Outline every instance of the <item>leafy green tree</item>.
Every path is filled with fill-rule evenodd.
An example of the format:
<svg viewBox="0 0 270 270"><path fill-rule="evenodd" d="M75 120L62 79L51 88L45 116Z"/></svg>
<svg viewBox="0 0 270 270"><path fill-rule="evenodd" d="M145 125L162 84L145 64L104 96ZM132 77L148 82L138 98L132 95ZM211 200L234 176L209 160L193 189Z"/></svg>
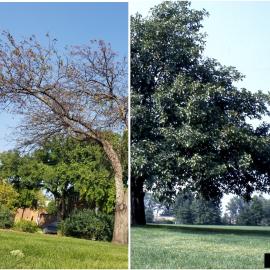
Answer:
<svg viewBox="0 0 270 270"><path fill-rule="evenodd" d="M192 204L194 200L194 196L191 192L185 191L187 192L180 192L177 196L176 200L175 201L174 210L176 218L177 223L182 224L193 224L194 222L194 213L192 208Z"/></svg>
<svg viewBox="0 0 270 270"><path fill-rule="evenodd" d="M98 208L102 211L112 213L114 209L115 191L112 175L111 167L102 149L99 145L82 142L78 142L73 139L65 139L59 138L45 144L42 148L38 150L33 154L33 158L40 162L39 167L40 174L38 177L42 179L42 184L44 188L52 193L60 208L61 217L65 218L68 213L74 208L75 204L79 204L84 201L88 207L93 209Z"/></svg>
<svg viewBox="0 0 270 270"><path fill-rule="evenodd" d="M37 161L26 155L22 157L18 151L9 151L7 152L0 153L0 159L1 163L0 170L0 177L7 179L7 182L11 184L18 194L18 197L16 201L16 207L21 208L35 208L44 207L45 201L44 195L40 192L41 184L41 180L38 175L39 175L39 167Z"/></svg>
<svg viewBox="0 0 270 270"><path fill-rule="evenodd" d="M221 219L221 223L224 225L231 225L231 220L229 214L225 212Z"/></svg>
<svg viewBox="0 0 270 270"><path fill-rule="evenodd" d="M131 114L132 133L131 135L132 143L131 147L132 159L131 191L132 215L132 223L145 224L144 207L144 185L150 190L154 182L159 178L165 179L170 173L166 170L161 169L161 163L164 163L165 158L160 159L159 146L157 144L160 138L156 130L160 122L159 117L153 109L154 100L153 95L158 88L162 85L171 85L180 72L188 72L196 66L199 60L198 59L203 48L203 42L204 35L200 33L201 26L201 21L207 13L204 11L197 11L189 9L189 4L185 2L165 2L160 5L155 7L149 17L145 18L138 14L131 17Z"/></svg>
<svg viewBox="0 0 270 270"><path fill-rule="evenodd" d="M214 225L222 224L221 223L221 215L220 202L212 200L207 200L203 198L196 198L193 202L191 207L193 212L194 217L193 224Z"/></svg>
<svg viewBox="0 0 270 270"><path fill-rule="evenodd" d="M174 211L176 216L177 223L184 224L221 224L221 210L219 201L210 200L206 200L202 197L198 196L196 198L195 194L189 191L180 191L177 196L174 207Z"/></svg>
<svg viewBox="0 0 270 270"><path fill-rule="evenodd" d="M154 219L154 217L153 210L150 208L146 208L145 212L146 220L147 223L153 223Z"/></svg>
<svg viewBox="0 0 270 270"><path fill-rule="evenodd" d="M18 206L24 208L28 207L37 208L41 203L40 193L36 188L43 189L53 194L58 210L59 217L64 218L76 207L86 207L94 209L97 208L101 211L108 213L113 213L115 201L115 189L112 174L112 170L104 152L99 145L83 142L79 142L73 139L61 137L48 141L30 154L22 156L17 152L8 152L1 155L2 168L1 173L6 176L18 191L20 193ZM121 143L120 138L114 137L114 143Z"/></svg>
<svg viewBox="0 0 270 270"><path fill-rule="evenodd" d="M0 205L7 208L13 211L18 201L19 194L16 191L12 186L12 185L3 180L0 180Z"/></svg>
<svg viewBox="0 0 270 270"><path fill-rule="evenodd" d="M263 202L263 217L261 221L261 225L268 226L270 225L270 200L268 199L264 199Z"/></svg>
<svg viewBox="0 0 270 270"><path fill-rule="evenodd" d="M229 216L229 223L231 224L235 224L237 223L237 219L239 214L245 207L245 202L242 198L235 196L232 198L231 198L226 207L226 210Z"/></svg>
<svg viewBox="0 0 270 270"><path fill-rule="evenodd" d="M55 200L51 200L48 204L46 208L46 209L48 213L48 214L53 215L57 215L58 211L57 205Z"/></svg>
<svg viewBox="0 0 270 270"><path fill-rule="evenodd" d="M268 201L261 196L253 196L251 200L247 201L245 201L242 199L238 197L233 197L230 201L227 206L227 212L231 221L230 223L232 224L243 225L260 225L264 224L268 222L268 218L266 210L267 209Z"/></svg>
<svg viewBox="0 0 270 270"><path fill-rule="evenodd" d="M250 225L260 225L261 223L261 221L264 215L263 206L263 198L257 197L259 196L254 196L252 199L250 207L250 215L252 219L252 224Z"/></svg>
<svg viewBox="0 0 270 270"><path fill-rule="evenodd" d="M144 195L143 188L154 191L163 200L172 201L180 186L185 186L191 190L197 192L207 199L215 198L218 202L223 193L231 192L249 198L254 190L266 190L268 185L270 160L269 141L269 126L264 123L256 129L246 119L260 119L269 113L267 106L270 98L261 92L252 93L248 90L236 88L234 83L242 79L242 75L232 67L223 66L215 60L203 57L204 35L200 31L202 26L201 21L208 14L205 10L197 11L190 8L190 2L164 2L153 9L149 17L142 18L139 14L131 18L131 53L132 127L132 188L132 223L144 224L144 211L141 201Z"/></svg>

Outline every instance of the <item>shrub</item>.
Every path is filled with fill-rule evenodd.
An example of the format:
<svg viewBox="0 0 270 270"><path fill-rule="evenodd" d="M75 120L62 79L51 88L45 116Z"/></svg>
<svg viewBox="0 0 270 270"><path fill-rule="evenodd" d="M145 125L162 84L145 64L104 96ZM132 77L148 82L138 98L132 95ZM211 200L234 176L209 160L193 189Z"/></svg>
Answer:
<svg viewBox="0 0 270 270"><path fill-rule="evenodd" d="M2 228L7 229L12 227L14 223L14 214L7 206L0 204L0 228Z"/></svg>
<svg viewBox="0 0 270 270"><path fill-rule="evenodd" d="M0 179L0 204L5 206L10 209L14 209L15 206L17 202L19 194L16 191L11 184L8 183Z"/></svg>
<svg viewBox="0 0 270 270"><path fill-rule="evenodd" d="M95 240L111 241L113 232L113 217L110 215L102 213L95 213L95 211L88 209L78 210L72 213L70 217L61 222L60 227L61 232L63 235Z"/></svg>
<svg viewBox="0 0 270 270"><path fill-rule="evenodd" d="M26 232L33 233L37 232L38 228L37 224L32 221L23 220L19 220L21 221L16 222L14 228L16 230Z"/></svg>

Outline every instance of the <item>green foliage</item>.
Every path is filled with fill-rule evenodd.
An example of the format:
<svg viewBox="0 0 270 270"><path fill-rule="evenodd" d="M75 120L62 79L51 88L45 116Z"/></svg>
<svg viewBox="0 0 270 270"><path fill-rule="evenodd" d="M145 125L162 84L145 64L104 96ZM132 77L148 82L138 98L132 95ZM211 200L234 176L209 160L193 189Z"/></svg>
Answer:
<svg viewBox="0 0 270 270"><path fill-rule="evenodd" d="M14 214L7 206L0 203L0 228L4 229L8 229L12 227L13 227L14 221Z"/></svg>
<svg viewBox="0 0 270 270"><path fill-rule="evenodd" d="M56 203L54 200L49 202L47 207L46 209L48 214L53 215L57 215L58 212L58 208Z"/></svg>
<svg viewBox="0 0 270 270"><path fill-rule="evenodd" d="M20 195L16 206L24 208L29 207L33 208L44 207L45 200L40 191L42 189L53 194L58 210L59 215L63 218L67 216L77 204L93 209L97 207L104 212L111 213L114 211L115 197L115 189L112 168L101 146L93 142L79 142L73 139L57 137L45 143L32 153L26 155L22 155L17 151L11 151L0 154L1 165L0 176L5 176L14 187ZM118 135L111 133L111 141L120 146L122 143L122 138Z"/></svg>
<svg viewBox="0 0 270 270"><path fill-rule="evenodd" d="M255 196L249 201L245 201L241 198L237 197L232 198L227 205L226 210L227 208L228 222L229 224L246 225L262 225L266 226L270 225L270 200L265 199L261 196Z"/></svg>
<svg viewBox="0 0 270 270"><path fill-rule="evenodd" d="M202 198L197 198L192 202L192 207L194 215L194 220L193 224L208 225L206 224L212 225L221 224L221 214L220 203L212 200L208 201Z"/></svg>
<svg viewBox="0 0 270 270"><path fill-rule="evenodd" d="M44 207L44 197L39 190L33 189L22 188L18 190L19 194L19 195L16 207L17 206L19 208L32 208L36 209L39 208Z"/></svg>
<svg viewBox="0 0 270 270"><path fill-rule="evenodd" d="M174 210L176 217L177 223L182 224L213 224L213 225L217 224L221 224L221 210L219 201L209 200L209 201L200 196L195 197L193 193L187 191L183 192L179 192L177 196L176 201L174 205Z"/></svg>
<svg viewBox="0 0 270 270"><path fill-rule="evenodd" d="M154 111L153 107L155 100L153 95L161 85L171 85L177 76L181 73L190 71L198 62L198 58L203 48L204 34L199 33L202 26L201 21L207 14L205 11L198 11L189 9L189 3L181 1L177 2L167 1L153 8L149 17L145 18L138 14L131 17L131 103L132 112L131 114L132 132L131 137L132 143L131 147L132 161L132 173L134 178L142 176L146 181L147 188L151 189L154 182L158 180L165 181L170 172L161 164L167 157L161 150L166 149L166 142L165 140L161 149L158 141L161 139L158 133L158 128L161 123L158 112Z"/></svg>
<svg viewBox="0 0 270 270"><path fill-rule="evenodd" d="M17 193L18 194L18 198L16 202L16 207L23 208L36 208L43 207L45 201L44 196L39 190L41 186L41 180L39 176L40 167L37 161L28 155L23 156L16 150L11 151L0 153L1 168L0 173L0 177L4 177L12 186Z"/></svg>
<svg viewBox="0 0 270 270"><path fill-rule="evenodd" d="M63 235L94 240L98 240L111 241L113 232L113 216L103 213L95 213L95 211L87 209L83 210L78 210L76 211L63 221L61 223L61 231Z"/></svg>
<svg viewBox="0 0 270 270"><path fill-rule="evenodd" d="M25 189L23 188L32 189L36 189L40 187L40 183L34 179L38 178L39 171L39 167L37 161L33 159L28 155L23 155L17 150L12 150L14 151L9 151L1 153L0 154L1 168L0 173L0 177L8 180L8 182L12 184L16 190Z"/></svg>
<svg viewBox="0 0 270 270"><path fill-rule="evenodd" d="M14 209L17 203L19 198L19 194L16 191L12 186L12 185L4 181L1 181L0 179L0 205L6 206L9 209Z"/></svg>
<svg viewBox="0 0 270 270"><path fill-rule="evenodd" d="M177 196L174 207L174 210L176 218L177 223L182 224L193 224L194 222L194 214L192 208L192 203L194 199L194 195L190 192L180 192Z"/></svg>
<svg viewBox="0 0 270 270"><path fill-rule="evenodd" d="M247 197L255 190L264 190L266 183L263 179L269 172L265 165L269 163L270 157L265 154L261 156L258 151L268 147L266 141L270 142L270 137L266 134L262 136L258 134L258 130L253 127L246 119L255 119L267 113L266 103L267 97L261 93L253 94L244 89L239 90L234 87L215 86L215 84L196 82L189 78L180 76L171 88L161 89L156 92L156 110L160 113L161 125L159 134L163 141L156 146L160 153L156 158L164 162L159 164L160 168L166 168L169 172L165 180L159 184L169 190L168 182L175 182L179 185L188 184L189 189L198 191L207 198L220 198L223 192L232 192ZM175 185L171 185L172 192Z"/></svg>
<svg viewBox="0 0 270 270"><path fill-rule="evenodd" d="M37 232L38 228L37 224L35 222L31 221L23 220L19 220L21 221L16 222L14 226L14 229L20 231L24 232L33 233Z"/></svg>
<svg viewBox="0 0 270 270"><path fill-rule="evenodd" d="M78 142L72 139L57 138L43 146L44 147L34 153L34 157L40 162L40 178L42 178L44 187L54 195L55 199L60 199L64 200L76 196L77 193L79 198L87 202L89 207L93 208L97 207L103 211L112 212L114 208L115 190L111 167L101 147L97 144L86 142Z"/></svg>
<svg viewBox="0 0 270 270"><path fill-rule="evenodd" d="M268 106L269 96L259 91L253 92L235 87L235 83L244 77L235 68L223 66L216 60L204 57L202 53L205 46L204 35L201 31L203 18L208 15L205 10L199 11L190 8L190 3L185 1L166 1L152 9L148 17L144 18L138 14L131 18L131 82L132 132L131 136L132 144L132 178L144 179L147 190L152 190L163 200L172 200L178 191L179 186L184 186L200 193L206 198L220 198L224 192L230 192L249 198L254 190L267 190L270 164L270 146L269 125L262 123L258 128L254 128L248 120L260 120L269 113Z"/></svg>

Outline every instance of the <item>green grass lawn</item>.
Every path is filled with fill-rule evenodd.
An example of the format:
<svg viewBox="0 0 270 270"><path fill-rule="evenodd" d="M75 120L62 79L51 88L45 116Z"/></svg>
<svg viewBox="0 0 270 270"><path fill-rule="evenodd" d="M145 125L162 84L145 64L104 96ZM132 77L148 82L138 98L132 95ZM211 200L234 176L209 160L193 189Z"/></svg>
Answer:
<svg viewBox="0 0 270 270"><path fill-rule="evenodd" d="M131 268L175 268L235 268L243 268L260 269L264 268L264 253L270 253L270 227L229 226L214 226L158 225L148 225L143 227L133 227L131 230Z"/></svg>
<svg viewBox="0 0 270 270"><path fill-rule="evenodd" d="M50 235L24 233L4 230L0 230L0 268L82 268L128 268L128 249L127 245L119 245L106 242L93 241L73 238ZM11 255L11 250L21 250L25 256L22 257L18 255Z"/></svg>

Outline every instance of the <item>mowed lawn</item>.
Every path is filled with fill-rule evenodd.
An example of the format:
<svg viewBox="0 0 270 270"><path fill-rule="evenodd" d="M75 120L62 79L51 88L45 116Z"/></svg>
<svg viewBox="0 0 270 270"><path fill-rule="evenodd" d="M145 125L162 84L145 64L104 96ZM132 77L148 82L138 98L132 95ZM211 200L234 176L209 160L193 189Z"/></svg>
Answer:
<svg viewBox="0 0 270 270"><path fill-rule="evenodd" d="M243 268L260 269L264 268L264 253L270 253L270 227L229 226L213 226L157 225L148 225L143 227L133 227L131 230L131 269L139 268L143 269L150 268L160 268L164 269L169 268L216 268L235 268Z"/></svg>
<svg viewBox="0 0 270 270"><path fill-rule="evenodd" d="M128 268L128 249L127 245L119 245L106 242L93 241L73 238L50 235L45 235L37 233L33 234L28 233L0 230L0 268L54 268L110 268ZM14 255L10 253L13 250L21 250L24 256Z"/></svg>

